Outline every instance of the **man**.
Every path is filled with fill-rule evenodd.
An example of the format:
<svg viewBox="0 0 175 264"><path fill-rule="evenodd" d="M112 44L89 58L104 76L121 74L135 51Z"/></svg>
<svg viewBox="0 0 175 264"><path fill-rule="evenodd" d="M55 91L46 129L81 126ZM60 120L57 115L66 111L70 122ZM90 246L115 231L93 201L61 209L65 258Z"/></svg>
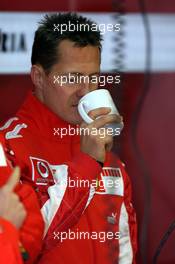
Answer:
<svg viewBox="0 0 175 264"><path fill-rule="evenodd" d="M8 148L9 147L5 146L4 139L0 136L0 264L22 264L23 260L27 261L28 264L33 263L37 256L41 248L43 233L43 220L40 212L38 203L34 192L31 187L25 184L21 184L19 181L20 177L20 171L19 166L15 168L12 174L12 167L5 155L5 150L8 156Z"/></svg>
<svg viewBox="0 0 175 264"><path fill-rule="evenodd" d="M77 107L80 98L89 92L98 88L98 83L90 81L93 76L99 77L100 67L101 39L100 32L92 30L92 22L81 16L74 14L55 14L45 17L36 32L32 52L32 63L31 76L34 88L15 117L10 119L4 126L3 132L10 148L14 151L16 161L22 168L22 181L30 183L37 193L45 223L44 245L38 263L98 263L104 264L121 263L135 263L135 256L137 244L135 215L131 202L131 191L128 177L120 160L110 152L113 142L113 136L106 134L102 137L99 133L90 133L94 128L98 131L107 124L115 122L121 122L121 117L116 115L109 115L110 109L106 108L100 108L92 111L88 114L95 120L90 124L86 124L79 115ZM68 133L72 131L80 131L76 128L88 129L89 133ZM82 31L70 25L86 25ZM108 179L112 180L113 186L104 185ZM84 82L79 81L81 76L86 77ZM80 182L91 183L82 185ZM118 186L113 185L118 180Z"/></svg>

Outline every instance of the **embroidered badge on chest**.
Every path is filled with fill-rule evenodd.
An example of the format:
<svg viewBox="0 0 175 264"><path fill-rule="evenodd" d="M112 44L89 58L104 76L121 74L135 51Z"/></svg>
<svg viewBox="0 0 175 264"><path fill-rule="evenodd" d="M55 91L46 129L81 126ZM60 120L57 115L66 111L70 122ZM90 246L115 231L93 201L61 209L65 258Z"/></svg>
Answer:
<svg viewBox="0 0 175 264"><path fill-rule="evenodd" d="M37 185L51 185L55 184L65 186L67 183L67 165L55 165L51 164L47 161L46 160L35 157L29 157L32 167L32 182L33 180L36 184Z"/></svg>
<svg viewBox="0 0 175 264"><path fill-rule="evenodd" d="M98 189L96 190L96 194L107 194L123 196L124 192L124 186L122 174L120 168L107 167L103 167L102 174L101 172L100 177L98 180Z"/></svg>
<svg viewBox="0 0 175 264"><path fill-rule="evenodd" d="M43 185L54 184L54 181L53 172L51 168L49 163L45 160L39 159L40 158L30 157L31 162L32 166L32 180L38 185Z"/></svg>
<svg viewBox="0 0 175 264"><path fill-rule="evenodd" d="M113 225L117 223L117 217L116 219L117 213L112 213L110 217L109 215L107 218L108 223L113 224Z"/></svg>

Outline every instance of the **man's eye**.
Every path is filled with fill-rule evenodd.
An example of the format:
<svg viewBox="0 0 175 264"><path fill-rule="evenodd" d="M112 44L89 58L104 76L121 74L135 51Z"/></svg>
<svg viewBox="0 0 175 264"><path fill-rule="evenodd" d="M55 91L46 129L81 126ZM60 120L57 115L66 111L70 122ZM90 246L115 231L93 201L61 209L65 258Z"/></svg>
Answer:
<svg viewBox="0 0 175 264"><path fill-rule="evenodd" d="M76 76L68 76L67 79L68 83L72 84L76 83Z"/></svg>
<svg viewBox="0 0 175 264"><path fill-rule="evenodd" d="M69 82L75 82L75 78L71 77L70 79L69 77Z"/></svg>
<svg viewBox="0 0 175 264"><path fill-rule="evenodd" d="M75 80L75 84L76 83L78 84L82 82L82 77L80 76L76 76Z"/></svg>

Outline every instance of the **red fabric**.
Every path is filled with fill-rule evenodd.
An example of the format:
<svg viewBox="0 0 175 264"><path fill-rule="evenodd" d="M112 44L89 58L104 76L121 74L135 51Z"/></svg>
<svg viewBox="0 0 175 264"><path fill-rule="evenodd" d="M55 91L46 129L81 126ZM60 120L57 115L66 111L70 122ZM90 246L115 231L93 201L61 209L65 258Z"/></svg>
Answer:
<svg viewBox="0 0 175 264"><path fill-rule="evenodd" d="M15 227L9 222L1 218L0 219L0 263L3 264L22 264L23 262L20 254L19 247L19 234Z"/></svg>
<svg viewBox="0 0 175 264"><path fill-rule="evenodd" d="M22 167L23 175L22 180L31 184L37 193L46 223L46 232L43 250L39 263L83 263L87 264L92 263L111 264L117 261L120 263L125 260L134 263L135 256L137 248L137 241L136 222L134 210L131 203L131 189L127 173L118 158L111 153L108 153L103 170L97 162L89 156L80 151L80 137L76 135L72 136L68 135L62 138L57 135L54 136L54 128L68 128L70 125L56 116L45 106L40 103L31 93L17 114L18 120L14 120L4 131L9 146L14 151L17 162ZM113 194L105 189L105 192L98 189L87 207L87 204L90 193L90 187L71 187L67 185L63 196L60 197L62 190L59 185L62 179L79 179L98 180L102 180L102 174L105 175L105 167L109 177L114 170L121 172L119 176L112 175L121 179L121 184L120 189L122 193ZM61 242L61 239L54 238L54 235L64 231L68 234L70 230L75 233L84 232L100 234L109 232L115 234L120 231L121 239L106 239L105 242L100 242L100 237L97 239L67 239ZM49 218L54 207L55 213L52 218ZM59 206L56 204L60 200Z"/></svg>
<svg viewBox="0 0 175 264"><path fill-rule="evenodd" d="M29 261L28 259L27 263L33 263L33 262L39 253L41 249L43 233L44 228L44 224L37 199L36 195L30 185L24 184L19 183L15 189L15 192L19 195L20 199L24 205L27 212L27 215L25 220L22 226L19 231L19 235L20 241L27 252L29 256ZM2 165L0 168L0 186L3 186L6 182L12 171L11 165L7 159L7 166L3 167ZM5 147L3 138L1 137L0 136L0 141L3 145L7 155L8 157L10 151L7 146Z"/></svg>

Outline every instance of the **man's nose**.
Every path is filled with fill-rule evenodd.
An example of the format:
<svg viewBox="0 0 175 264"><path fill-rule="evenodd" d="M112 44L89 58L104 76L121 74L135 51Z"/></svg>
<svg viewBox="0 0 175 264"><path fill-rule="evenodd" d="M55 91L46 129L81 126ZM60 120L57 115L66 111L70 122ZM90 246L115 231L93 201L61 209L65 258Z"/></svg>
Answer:
<svg viewBox="0 0 175 264"><path fill-rule="evenodd" d="M79 85L79 88L77 92L78 97L82 97L88 93L89 91L90 93L90 83L87 81L85 81Z"/></svg>

